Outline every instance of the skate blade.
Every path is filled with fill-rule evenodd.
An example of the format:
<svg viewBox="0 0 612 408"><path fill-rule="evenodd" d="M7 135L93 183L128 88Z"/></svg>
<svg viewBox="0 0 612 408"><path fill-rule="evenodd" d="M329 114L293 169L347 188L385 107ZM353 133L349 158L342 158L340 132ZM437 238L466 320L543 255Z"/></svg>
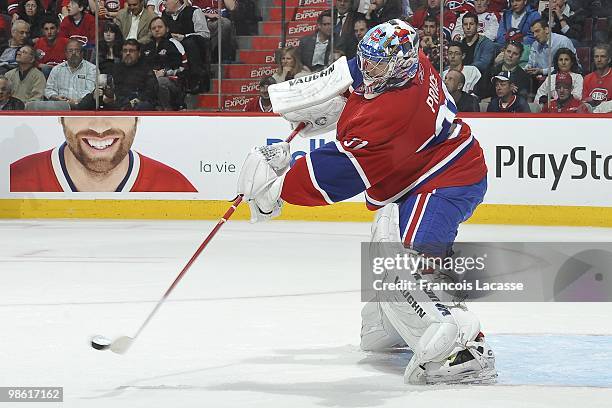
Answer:
<svg viewBox="0 0 612 408"><path fill-rule="evenodd" d="M496 384L498 375L496 369L492 368L493 369L487 369L476 372L458 374L453 376L427 376L425 380L427 385L433 385L440 384L444 385L463 384L472 384L479 385Z"/></svg>

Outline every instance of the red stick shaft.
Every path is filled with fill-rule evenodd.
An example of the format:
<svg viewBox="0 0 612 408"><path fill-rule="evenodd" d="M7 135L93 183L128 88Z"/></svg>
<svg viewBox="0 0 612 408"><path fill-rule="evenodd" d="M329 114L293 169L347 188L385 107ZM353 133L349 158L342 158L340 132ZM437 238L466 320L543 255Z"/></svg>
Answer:
<svg viewBox="0 0 612 408"><path fill-rule="evenodd" d="M184 267L171 285L164 294L162 299L164 299L172 292L175 287L206 247L209 244L220 229L223 224L228 221L242 201L244 196L239 195L225 213L213 229L201 244Z"/></svg>
<svg viewBox="0 0 612 408"><path fill-rule="evenodd" d="M158 302L152 311L136 333L133 338L135 340L154 315L161 305L174 289L193 264L219 231L223 224L225 224L235 212L237 208L243 200L243 196L239 195L225 213L213 229L203 241L184 267ZM287 143L291 142L301 130L305 127L305 123L300 123L291 133L286 140Z"/></svg>

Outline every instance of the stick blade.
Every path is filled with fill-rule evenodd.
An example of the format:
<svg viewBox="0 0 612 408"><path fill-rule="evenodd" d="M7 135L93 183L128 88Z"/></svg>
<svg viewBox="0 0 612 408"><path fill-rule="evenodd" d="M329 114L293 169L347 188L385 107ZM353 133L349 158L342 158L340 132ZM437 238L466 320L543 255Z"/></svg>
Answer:
<svg viewBox="0 0 612 408"><path fill-rule="evenodd" d="M134 339L128 336L123 336L116 339L111 343L109 347L111 351L117 354L122 354L126 353L131 346L133 342Z"/></svg>

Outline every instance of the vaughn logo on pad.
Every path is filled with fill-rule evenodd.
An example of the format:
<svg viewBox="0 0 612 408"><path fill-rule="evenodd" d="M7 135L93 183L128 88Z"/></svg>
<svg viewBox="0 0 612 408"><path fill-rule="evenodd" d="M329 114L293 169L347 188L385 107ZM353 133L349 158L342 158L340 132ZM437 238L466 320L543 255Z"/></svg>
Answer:
<svg viewBox="0 0 612 408"><path fill-rule="evenodd" d="M323 77L330 75L334 70L334 65L332 65L327 68L321 71L314 73L310 75L291 80L289 82L290 86L296 85L297 84L309 82L317 79Z"/></svg>

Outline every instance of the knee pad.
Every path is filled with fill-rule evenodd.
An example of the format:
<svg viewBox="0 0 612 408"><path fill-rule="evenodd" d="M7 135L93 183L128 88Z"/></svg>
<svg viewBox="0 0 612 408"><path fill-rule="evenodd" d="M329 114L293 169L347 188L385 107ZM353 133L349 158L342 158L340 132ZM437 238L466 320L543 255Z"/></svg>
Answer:
<svg viewBox="0 0 612 408"><path fill-rule="evenodd" d="M481 330L480 320L478 318L475 314L464 307L452 307L450 310L459 328L459 342L462 344L475 340L479 334Z"/></svg>
<svg viewBox="0 0 612 408"><path fill-rule="evenodd" d="M453 316L449 314L445 316L441 315L438 309L430 302L413 303L405 302L400 303L392 302L381 302L381 308L393 327L412 351L421 359L425 361L444 359L453 352L459 338L459 328Z"/></svg>
<svg viewBox="0 0 612 408"><path fill-rule="evenodd" d="M377 211L371 229L371 242L377 243L384 242L401 242L399 222L399 205L391 203L385 206Z"/></svg>

